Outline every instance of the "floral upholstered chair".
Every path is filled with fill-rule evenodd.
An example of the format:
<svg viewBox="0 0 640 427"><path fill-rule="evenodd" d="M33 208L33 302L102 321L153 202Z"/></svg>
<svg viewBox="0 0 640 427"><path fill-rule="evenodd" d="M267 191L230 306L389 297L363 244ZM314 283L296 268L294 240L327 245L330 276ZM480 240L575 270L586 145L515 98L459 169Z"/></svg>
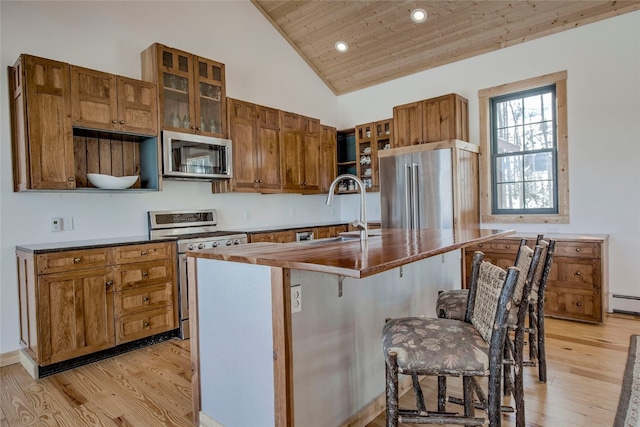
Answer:
<svg viewBox="0 0 640 427"><path fill-rule="evenodd" d="M383 329L383 344L386 372L387 427L396 427L400 423L483 425L486 419L475 415L473 378L478 377L488 377L489 386L486 409L491 427L500 426L501 395L500 390L502 358L507 330L507 320L519 272L516 267L511 267L506 271L488 262L483 262L483 252L476 252L473 259L470 294L475 302L474 311L469 321L435 318L408 317L388 320ZM439 384L447 376L463 376L464 414L445 412L443 396L438 395L438 412L427 411L421 393L416 394L417 408L411 410L399 409L398 404L398 374L411 375L414 379L414 387L417 376L437 376Z"/></svg>

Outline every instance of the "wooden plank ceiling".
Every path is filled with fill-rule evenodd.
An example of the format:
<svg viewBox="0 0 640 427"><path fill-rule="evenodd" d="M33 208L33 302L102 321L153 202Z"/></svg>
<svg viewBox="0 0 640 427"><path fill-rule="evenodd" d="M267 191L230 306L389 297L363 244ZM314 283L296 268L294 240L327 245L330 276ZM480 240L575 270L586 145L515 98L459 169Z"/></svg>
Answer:
<svg viewBox="0 0 640 427"><path fill-rule="evenodd" d="M640 9L640 0L627 1L573 0L547 0L423 1L288 1L252 0L252 2L294 48L336 95L344 94L446 64ZM422 7L428 14L427 22L416 24L410 20L410 10ZM339 40L347 42L349 46L347 53L338 53L333 46Z"/></svg>

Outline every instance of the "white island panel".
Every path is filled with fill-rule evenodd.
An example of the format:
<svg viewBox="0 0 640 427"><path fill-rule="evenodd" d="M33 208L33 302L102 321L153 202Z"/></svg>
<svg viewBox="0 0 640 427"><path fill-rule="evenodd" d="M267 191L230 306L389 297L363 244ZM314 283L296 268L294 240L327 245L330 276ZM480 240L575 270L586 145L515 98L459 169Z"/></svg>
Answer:
<svg viewBox="0 0 640 427"><path fill-rule="evenodd" d="M201 412L222 426L272 426L275 418L274 406L273 341L270 267L220 261L197 259L198 283L199 346L201 385Z"/></svg>

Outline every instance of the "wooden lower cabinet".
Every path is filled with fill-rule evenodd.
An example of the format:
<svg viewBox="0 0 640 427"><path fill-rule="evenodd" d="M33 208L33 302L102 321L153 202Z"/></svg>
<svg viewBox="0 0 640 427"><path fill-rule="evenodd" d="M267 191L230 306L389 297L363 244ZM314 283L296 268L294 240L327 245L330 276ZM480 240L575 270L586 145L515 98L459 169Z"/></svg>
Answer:
<svg viewBox="0 0 640 427"><path fill-rule="evenodd" d="M261 242L280 243L288 243L296 241L296 232L305 231L303 232L313 231L314 239L318 239L336 237L340 233L348 231L349 227L345 224L340 224L336 225L298 228L265 232L254 232L248 233L248 242L251 243Z"/></svg>
<svg viewBox="0 0 640 427"><path fill-rule="evenodd" d="M545 316L595 323L602 323L607 310L608 270L608 237L604 235L577 235L553 234L544 237L556 240L555 252L545 295ZM468 276L474 251L479 250L485 254L485 259L504 268L514 265L520 238L526 238L529 246L535 245L536 235L518 235L493 240L489 242L472 246L465 249L465 271Z"/></svg>
<svg viewBox="0 0 640 427"><path fill-rule="evenodd" d="M44 366L107 349L126 342L150 336L177 328L177 302L176 247L175 242L161 242L98 248L38 253L17 249L20 314L20 335L21 345L38 366Z"/></svg>

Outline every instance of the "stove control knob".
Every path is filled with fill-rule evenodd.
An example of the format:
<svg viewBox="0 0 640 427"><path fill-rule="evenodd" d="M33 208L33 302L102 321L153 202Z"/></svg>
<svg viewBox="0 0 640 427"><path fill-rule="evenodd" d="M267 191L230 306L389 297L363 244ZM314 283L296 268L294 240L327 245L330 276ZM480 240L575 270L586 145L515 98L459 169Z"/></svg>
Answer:
<svg viewBox="0 0 640 427"><path fill-rule="evenodd" d="M193 250L194 248L194 244L189 244L188 247L189 250Z"/></svg>
<svg viewBox="0 0 640 427"><path fill-rule="evenodd" d="M213 241L215 242L212 242L212 247L214 247L214 248L218 246L218 242L217 241Z"/></svg>
<svg viewBox="0 0 640 427"><path fill-rule="evenodd" d="M203 243L199 243L198 245L198 249L203 249L205 248L205 244Z"/></svg>
<svg viewBox="0 0 640 427"><path fill-rule="evenodd" d="M236 239L233 244L235 245L239 245L240 244L240 240L238 239Z"/></svg>
<svg viewBox="0 0 640 427"><path fill-rule="evenodd" d="M233 242L231 240L227 240L229 241L226 241L226 246L231 246Z"/></svg>

